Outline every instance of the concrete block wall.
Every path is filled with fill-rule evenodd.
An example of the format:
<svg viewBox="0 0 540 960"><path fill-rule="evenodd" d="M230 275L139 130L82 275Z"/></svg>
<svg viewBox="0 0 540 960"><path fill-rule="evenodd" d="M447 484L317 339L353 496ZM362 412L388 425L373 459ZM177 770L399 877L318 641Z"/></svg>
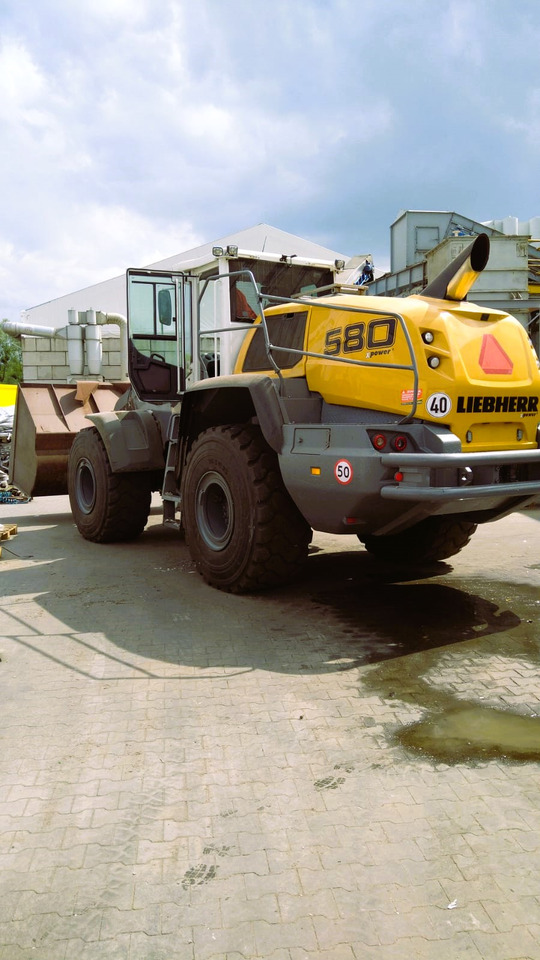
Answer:
<svg viewBox="0 0 540 960"><path fill-rule="evenodd" d="M62 338L31 337L23 336L21 340L22 350L23 378L25 382L64 382L74 379L82 380L86 379L95 380L99 378L89 373L86 365L83 374L73 377L69 368L67 352L67 341ZM102 343L103 357L101 379L108 381L117 381L121 380L120 353L120 337L104 337Z"/></svg>

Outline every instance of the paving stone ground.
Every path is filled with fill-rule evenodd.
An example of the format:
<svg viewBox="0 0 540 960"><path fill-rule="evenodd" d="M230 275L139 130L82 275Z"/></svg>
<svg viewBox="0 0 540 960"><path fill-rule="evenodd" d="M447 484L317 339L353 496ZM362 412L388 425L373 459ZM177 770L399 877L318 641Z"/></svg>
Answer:
<svg viewBox="0 0 540 960"><path fill-rule="evenodd" d="M0 960L476 960L540 960L540 732L539 649L540 573L538 512L522 513L481 529L469 548L440 573L415 580L380 570L363 550L333 538L317 536L302 584L260 597L231 597L208 588L195 573L185 546L153 518L138 544L99 546L80 540L63 497L3 508L3 522L17 522L19 533L4 545L0 568L0 685L2 691L0 773Z"/></svg>

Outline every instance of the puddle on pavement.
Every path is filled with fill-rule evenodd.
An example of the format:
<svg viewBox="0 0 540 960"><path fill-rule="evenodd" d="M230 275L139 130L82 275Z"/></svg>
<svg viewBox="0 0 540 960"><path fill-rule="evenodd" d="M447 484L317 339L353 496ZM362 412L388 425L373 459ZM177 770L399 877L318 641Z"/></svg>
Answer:
<svg viewBox="0 0 540 960"><path fill-rule="evenodd" d="M429 717L400 731L394 739L407 748L445 762L497 759L520 761L540 761L540 717L518 715L494 709L468 705L462 708L456 708L442 715Z"/></svg>
<svg viewBox="0 0 540 960"><path fill-rule="evenodd" d="M489 693L490 657L538 666L540 658L540 602L536 584L469 578L446 584L439 582L440 571L434 571L436 578L413 581L398 571L384 571L373 565L351 572L350 559L345 556L331 566L322 556L319 563L321 576L312 582L311 602L324 618L324 612L332 616L333 626L324 635L324 647L328 661L334 644L337 657L352 656L355 666L362 667L360 696L374 694L405 712L410 708L426 711L424 718L397 729L394 723L385 724L388 741L436 762L471 763L498 760L513 762L540 762L540 716L525 714L474 703L475 698L485 699ZM456 683L462 693L472 694L472 699L461 700L456 692ZM453 674L446 683L444 672Z"/></svg>

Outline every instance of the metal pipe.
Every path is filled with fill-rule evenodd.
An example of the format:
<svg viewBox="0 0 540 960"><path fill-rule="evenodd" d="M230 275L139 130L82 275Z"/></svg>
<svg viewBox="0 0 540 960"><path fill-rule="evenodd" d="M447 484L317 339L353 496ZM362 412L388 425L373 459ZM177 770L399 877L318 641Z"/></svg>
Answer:
<svg viewBox="0 0 540 960"><path fill-rule="evenodd" d="M113 324L119 326L120 330L120 380L129 380L128 363L128 343L127 320L125 316L118 313L106 313L102 311L96 311L96 322L101 325L106 324Z"/></svg>
<svg viewBox="0 0 540 960"><path fill-rule="evenodd" d="M66 331L64 327L61 331L54 327L29 324L13 321L4 320L0 325L1 329L6 333L15 338L19 338L23 335L30 336L41 336L51 338L58 336L66 337Z"/></svg>
<svg viewBox="0 0 540 960"><path fill-rule="evenodd" d="M102 331L97 327L95 310L87 310L86 315L85 337L86 355L86 360L89 374L93 376L100 376L102 368Z"/></svg>
<svg viewBox="0 0 540 960"><path fill-rule="evenodd" d="M85 362L81 356L83 338L92 342L88 344L92 353L91 373L97 374L97 356L101 349L99 332L95 328L95 324L114 324L120 328L120 380L128 380L128 351L127 318L120 314L89 310L80 314L71 308L68 312L68 326L59 328L6 320L0 323L0 329L14 338L24 336L43 337L51 339L57 337L68 340L68 361L72 375L81 375L83 370L80 364Z"/></svg>
<svg viewBox="0 0 540 960"><path fill-rule="evenodd" d="M83 375L84 369L84 355L83 332L82 327L79 325L77 312L73 309L68 309L67 345L68 363L71 377L75 377Z"/></svg>

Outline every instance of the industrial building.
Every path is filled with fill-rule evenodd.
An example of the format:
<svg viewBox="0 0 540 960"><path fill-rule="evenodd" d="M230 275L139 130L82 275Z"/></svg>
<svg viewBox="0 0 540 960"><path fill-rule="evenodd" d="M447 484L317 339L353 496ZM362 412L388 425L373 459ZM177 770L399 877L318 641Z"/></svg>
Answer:
<svg viewBox="0 0 540 960"><path fill-rule="evenodd" d="M480 222L450 211L405 210L400 213L390 227L390 271L377 278L369 287L370 294L390 296L404 296L420 292L470 241L470 237L486 232L490 239L490 258L487 266L475 283L469 299L489 308L502 310L516 317L527 329L538 353L540 302L540 216L523 222L512 216L499 220Z"/></svg>

